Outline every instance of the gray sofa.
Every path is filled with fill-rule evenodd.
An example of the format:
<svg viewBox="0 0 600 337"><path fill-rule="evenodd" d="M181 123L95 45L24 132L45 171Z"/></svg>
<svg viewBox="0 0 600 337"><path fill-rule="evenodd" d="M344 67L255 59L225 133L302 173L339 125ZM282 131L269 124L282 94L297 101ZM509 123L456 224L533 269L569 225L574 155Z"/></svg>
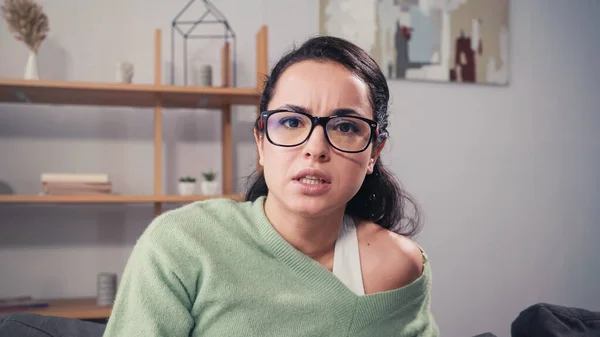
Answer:
<svg viewBox="0 0 600 337"><path fill-rule="evenodd" d="M511 324L511 337L517 337L600 337L600 313L577 308L573 308L543 303L538 303L527 308L521 312ZM66 318L43 316L35 314L21 313L0 315L0 337L102 337L105 324ZM490 333L485 333L474 337L496 337Z"/></svg>
<svg viewBox="0 0 600 337"><path fill-rule="evenodd" d="M15 313L11 314L0 315L0 337L101 337L104 331L105 324L99 323L59 317L44 316L36 314L24 313Z"/></svg>

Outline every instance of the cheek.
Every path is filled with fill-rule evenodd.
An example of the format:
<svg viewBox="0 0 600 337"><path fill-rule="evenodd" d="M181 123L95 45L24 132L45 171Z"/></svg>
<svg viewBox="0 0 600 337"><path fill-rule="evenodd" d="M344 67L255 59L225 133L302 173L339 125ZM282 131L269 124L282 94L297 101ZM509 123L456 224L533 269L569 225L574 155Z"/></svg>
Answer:
<svg viewBox="0 0 600 337"><path fill-rule="evenodd" d="M360 153L354 154L345 158L345 160L348 164L348 166L352 166L352 169L358 172L359 171L363 173L365 173L369 165L371 157L369 152L365 151Z"/></svg>
<svg viewBox="0 0 600 337"><path fill-rule="evenodd" d="M339 164L335 166L341 181L344 181L347 185L345 186L352 186L352 189L358 189L362 184L367 173L368 165L370 161L370 156L367 154L357 154L352 156L348 156L344 158L340 158Z"/></svg>
<svg viewBox="0 0 600 337"><path fill-rule="evenodd" d="M293 158L290 150L283 148L274 146L268 142L263 145L263 168L266 177L267 183L276 183L281 180L285 179Z"/></svg>

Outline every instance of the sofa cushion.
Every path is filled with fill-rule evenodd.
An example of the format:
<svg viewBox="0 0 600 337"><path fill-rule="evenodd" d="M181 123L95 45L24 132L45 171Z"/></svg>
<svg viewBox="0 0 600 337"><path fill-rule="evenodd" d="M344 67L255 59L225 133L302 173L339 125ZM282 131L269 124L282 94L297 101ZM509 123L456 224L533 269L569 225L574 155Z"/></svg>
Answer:
<svg viewBox="0 0 600 337"><path fill-rule="evenodd" d="M12 313L10 314L0 315L0 337L102 337L105 328L104 324L83 321L81 320L61 317L45 316L37 314L27 313Z"/></svg>
<svg viewBox="0 0 600 337"><path fill-rule="evenodd" d="M511 326L511 331L512 337L577 337L600 336L600 312L595 312L579 308L568 307L545 303L538 303L523 310L513 322Z"/></svg>

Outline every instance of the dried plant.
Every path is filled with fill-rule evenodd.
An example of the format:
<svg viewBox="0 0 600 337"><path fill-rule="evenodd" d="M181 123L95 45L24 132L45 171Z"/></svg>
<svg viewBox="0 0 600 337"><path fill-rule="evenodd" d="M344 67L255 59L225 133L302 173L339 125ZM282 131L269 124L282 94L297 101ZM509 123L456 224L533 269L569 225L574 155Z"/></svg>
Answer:
<svg viewBox="0 0 600 337"><path fill-rule="evenodd" d="M37 52L42 42L46 37L49 27L48 17L44 14L42 6L38 4L33 0L4 0L4 4L1 6L2 14L8 25L10 31L16 39L25 43L32 52Z"/></svg>

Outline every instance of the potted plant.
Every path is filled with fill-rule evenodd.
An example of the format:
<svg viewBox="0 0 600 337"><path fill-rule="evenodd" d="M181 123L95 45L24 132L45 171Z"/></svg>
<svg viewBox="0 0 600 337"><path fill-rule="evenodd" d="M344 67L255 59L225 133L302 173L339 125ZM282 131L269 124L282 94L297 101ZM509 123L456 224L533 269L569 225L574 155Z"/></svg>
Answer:
<svg viewBox="0 0 600 337"><path fill-rule="evenodd" d="M201 186L202 193L205 195L215 195L219 194L219 188L218 181L216 181L216 172L208 171L210 172L203 172L202 174L204 178L204 181L202 181Z"/></svg>
<svg viewBox="0 0 600 337"><path fill-rule="evenodd" d="M184 176L186 177L182 177L179 179L178 190L180 195L192 195L195 193L196 185L196 178L189 176Z"/></svg>
<svg viewBox="0 0 600 337"><path fill-rule="evenodd" d="M35 80L39 79L38 71L37 56L39 48L42 43L46 38L49 31L49 21L47 16L44 12L42 6L33 0L4 0L3 4L0 8L3 16L8 25L9 32L11 32L18 41L22 41L27 47L29 51L29 55L26 66L24 79Z"/></svg>

